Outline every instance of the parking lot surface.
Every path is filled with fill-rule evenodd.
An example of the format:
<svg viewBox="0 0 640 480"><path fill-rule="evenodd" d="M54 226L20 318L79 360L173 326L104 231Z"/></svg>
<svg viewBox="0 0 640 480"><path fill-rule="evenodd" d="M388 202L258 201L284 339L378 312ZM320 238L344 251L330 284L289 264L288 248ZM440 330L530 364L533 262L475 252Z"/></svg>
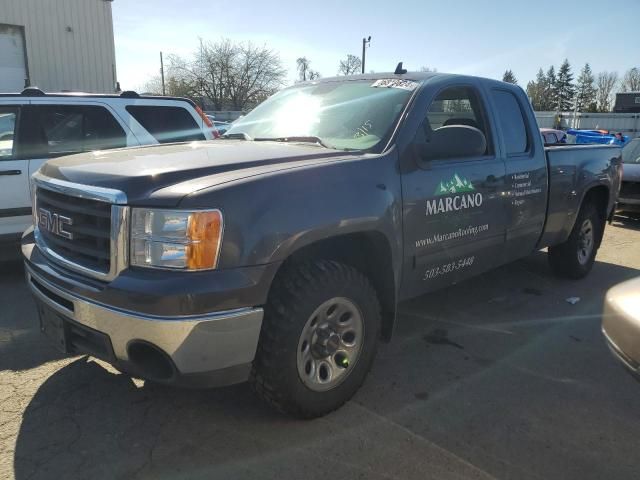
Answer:
<svg viewBox="0 0 640 480"><path fill-rule="evenodd" d="M39 334L37 317L19 263L0 264L0 478L223 478L283 478L454 479L638 478L640 470L640 386L609 354L600 332L600 313L607 288L640 274L640 223L619 217L607 231L592 274L583 281L560 280L551 276L544 252L463 283L403 304L395 336L391 344L381 344L371 373L359 393L339 411L314 421L297 421L271 411L254 396L247 385L202 391L171 389L132 379L87 356L63 358ZM581 298L574 306L565 300L571 296Z"/></svg>

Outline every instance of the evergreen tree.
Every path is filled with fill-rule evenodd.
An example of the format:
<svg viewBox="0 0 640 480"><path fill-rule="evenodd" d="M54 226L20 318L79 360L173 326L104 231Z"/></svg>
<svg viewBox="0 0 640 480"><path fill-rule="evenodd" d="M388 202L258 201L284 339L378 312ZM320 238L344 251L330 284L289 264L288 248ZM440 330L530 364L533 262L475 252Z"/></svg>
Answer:
<svg viewBox="0 0 640 480"><path fill-rule="evenodd" d="M539 98L537 86L536 82L532 81L528 81L526 88L526 93L529 99L534 110L540 110L539 105Z"/></svg>
<svg viewBox="0 0 640 480"><path fill-rule="evenodd" d="M577 80L575 103L577 112L593 112L597 111L595 79L590 66L587 62L583 68Z"/></svg>
<svg viewBox="0 0 640 480"><path fill-rule="evenodd" d="M504 72L503 76L502 81L505 82L518 85L517 84L517 80L512 70L509 69Z"/></svg>
<svg viewBox="0 0 640 480"><path fill-rule="evenodd" d="M557 82L557 78L555 72L554 66L552 64L549 68L546 74L544 85L544 111L555 110L557 105L557 96L555 86Z"/></svg>
<svg viewBox="0 0 640 480"><path fill-rule="evenodd" d="M574 106L575 88L573 81L573 76L570 65L566 58L560 67L553 90L555 94L556 107L558 111L568 111Z"/></svg>
<svg viewBox="0 0 640 480"><path fill-rule="evenodd" d="M546 77L541 67L537 74L535 81L528 82L526 89L527 94L530 99L533 108L537 111L544 111L546 107L545 91L546 87Z"/></svg>

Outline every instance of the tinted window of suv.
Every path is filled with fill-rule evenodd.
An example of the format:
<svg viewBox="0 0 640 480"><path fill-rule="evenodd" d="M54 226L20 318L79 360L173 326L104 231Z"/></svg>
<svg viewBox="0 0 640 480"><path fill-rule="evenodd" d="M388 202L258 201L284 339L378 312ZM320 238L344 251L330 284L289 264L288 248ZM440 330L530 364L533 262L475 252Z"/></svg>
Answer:
<svg viewBox="0 0 640 480"><path fill-rule="evenodd" d="M37 105L36 108L45 144L43 156L52 157L75 153L97 150L126 147L126 133L105 107L94 106L46 105Z"/></svg>
<svg viewBox="0 0 640 480"><path fill-rule="evenodd" d="M132 105L125 108L159 143L184 142L198 140L205 140L204 134L190 113L185 109L180 107L166 106L148 106Z"/></svg>
<svg viewBox="0 0 640 480"><path fill-rule="evenodd" d="M521 108L517 99L512 93L504 90L493 90L492 94L505 143L507 155L523 153L528 150L528 143L526 127Z"/></svg>

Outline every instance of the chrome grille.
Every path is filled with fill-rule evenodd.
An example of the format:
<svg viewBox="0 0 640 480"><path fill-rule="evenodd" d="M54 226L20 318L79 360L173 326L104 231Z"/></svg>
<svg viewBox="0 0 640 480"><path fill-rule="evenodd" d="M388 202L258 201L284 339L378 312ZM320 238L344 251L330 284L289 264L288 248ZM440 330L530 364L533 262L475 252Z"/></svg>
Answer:
<svg viewBox="0 0 640 480"><path fill-rule="evenodd" d="M35 239L39 250L54 262L83 274L102 280L112 280L128 266L128 236L130 208L126 206L127 198L123 191L80 184L48 177L37 171L32 178L35 186L34 195Z"/></svg>
<svg viewBox="0 0 640 480"><path fill-rule="evenodd" d="M36 194L36 212L40 234L48 247L59 255L74 263L99 272L108 273L110 269L111 204L99 201L79 198L41 188L38 188ZM61 218L68 219L70 223L62 224L64 236L59 233L54 233L54 229L46 228L53 218Z"/></svg>

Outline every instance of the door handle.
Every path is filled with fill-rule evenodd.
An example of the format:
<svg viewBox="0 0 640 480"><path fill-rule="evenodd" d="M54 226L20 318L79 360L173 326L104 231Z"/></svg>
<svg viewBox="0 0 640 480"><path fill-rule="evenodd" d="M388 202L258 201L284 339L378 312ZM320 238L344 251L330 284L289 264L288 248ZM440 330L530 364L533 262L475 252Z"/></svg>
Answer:
<svg viewBox="0 0 640 480"><path fill-rule="evenodd" d="M3 170L5 171L0 171L0 175L4 176L15 175L21 175L23 171L19 170Z"/></svg>

